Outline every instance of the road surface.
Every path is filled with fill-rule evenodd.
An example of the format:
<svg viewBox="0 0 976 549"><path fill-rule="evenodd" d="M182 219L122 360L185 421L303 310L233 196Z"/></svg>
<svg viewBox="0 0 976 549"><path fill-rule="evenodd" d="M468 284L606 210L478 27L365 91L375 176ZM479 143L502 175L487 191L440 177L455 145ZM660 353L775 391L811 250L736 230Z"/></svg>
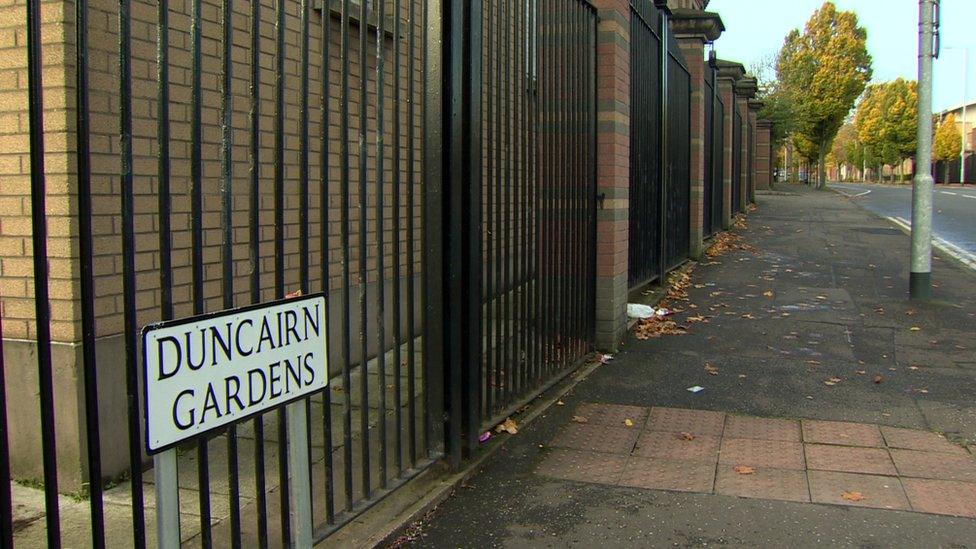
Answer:
<svg viewBox="0 0 976 549"><path fill-rule="evenodd" d="M976 269L976 188L965 188L936 186L934 193L933 216L934 243L937 248ZM886 218L907 231L911 221L911 203L912 189L911 185L887 185L844 183L829 183L830 187L848 196L860 207Z"/></svg>

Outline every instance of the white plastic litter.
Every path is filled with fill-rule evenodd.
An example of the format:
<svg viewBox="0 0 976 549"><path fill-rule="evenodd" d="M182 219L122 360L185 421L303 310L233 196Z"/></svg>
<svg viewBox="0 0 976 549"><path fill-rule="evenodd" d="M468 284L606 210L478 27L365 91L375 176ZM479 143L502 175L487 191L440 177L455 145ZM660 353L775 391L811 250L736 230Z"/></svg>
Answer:
<svg viewBox="0 0 976 549"><path fill-rule="evenodd" d="M643 319L655 316L656 312L655 308L651 306L642 304L630 303L627 306L627 315L631 318Z"/></svg>
<svg viewBox="0 0 976 549"><path fill-rule="evenodd" d="M686 390L693 393L697 393L705 389L704 388L704 387L696 385L688 388Z"/></svg>

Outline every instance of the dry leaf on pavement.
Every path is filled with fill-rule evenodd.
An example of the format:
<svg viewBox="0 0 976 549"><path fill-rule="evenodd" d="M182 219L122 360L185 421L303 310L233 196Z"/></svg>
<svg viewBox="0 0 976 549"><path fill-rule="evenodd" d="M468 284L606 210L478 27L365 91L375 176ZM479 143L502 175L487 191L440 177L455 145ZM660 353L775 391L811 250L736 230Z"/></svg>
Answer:
<svg viewBox="0 0 976 549"><path fill-rule="evenodd" d="M504 422L495 427L495 431L500 433L501 432L508 432L509 434L514 435L518 433L518 427L516 421L508 417Z"/></svg>
<svg viewBox="0 0 976 549"><path fill-rule="evenodd" d="M825 385L829 386L833 386L842 381L842 379L835 377L833 377L823 382Z"/></svg>
<svg viewBox="0 0 976 549"><path fill-rule="evenodd" d="M876 375L873 380L875 384L879 384L883 381L883 377L880 375Z"/></svg>
<svg viewBox="0 0 976 549"><path fill-rule="evenodd" d="M921 329L920 327L916 326L912 326L910 329L910 331L920 331Z"/></svg>
<svg viewBox="0 0 976 549"><path fill-rule="evenodd" d="M717 375L719 372L718 368L713 365L712 363L708 362L706 362L704 366L704 370L710 375Z"/></svg>
<svg viewBox="0 0 976 549"><path fill-rule="evenodd" d="M572 421L578 423L588 423L588 418L587 418L583 416L575 415L572 417Z"/></svg>
<svg viewBox="0 0 976 549"><path fill-rule="evenodd" d="M734 466L733 470L737 473L743 475L748 475L755 474L756 470L752 467L743 465Z"/></svg>
<svg viewBox="0 0 976 549"><path fill-rule="evenodd" d="M854 491L853 492L845 491L842 494L842 499L855 502L860 501L867 498L860 492Z"/></svg>
<svg viewBox="0 0 976 549"><path fill-rule="evenodd" d="M634 423L631 419L627 418L624 421L625 426L630 427L631 427L635 424Z"/></svg>
<svg viewBox="0 0 976 549"><path fill-rule="evenodd" d="M695 437L692 433L686 432L681 432L678 436L679 439L687 441L691 441L695 439Z"/></svg>
<svg viewBox="0 0 976 549"><path fill-rule="evenodd" d="M768 297L773 297L774 293L770 290L763 292L763 296Z"/></svg>

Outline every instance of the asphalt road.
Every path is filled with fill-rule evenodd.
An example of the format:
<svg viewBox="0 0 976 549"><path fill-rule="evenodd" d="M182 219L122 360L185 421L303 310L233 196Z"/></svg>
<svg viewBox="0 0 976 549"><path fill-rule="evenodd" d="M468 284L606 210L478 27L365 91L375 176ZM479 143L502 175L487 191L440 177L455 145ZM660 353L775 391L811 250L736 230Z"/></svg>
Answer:
<svg viewBox="0 0 976 549"><path fill-rule="evenodd" d="M937 247L976 268L976 188L941 187L937 185L934 194L933 228ZM911 185L894 186L890 185L842 183L829 183L830 187L850 196L852 201L861 207L878 215L888 218L905 228L910 224L912 192Z"/></svg>

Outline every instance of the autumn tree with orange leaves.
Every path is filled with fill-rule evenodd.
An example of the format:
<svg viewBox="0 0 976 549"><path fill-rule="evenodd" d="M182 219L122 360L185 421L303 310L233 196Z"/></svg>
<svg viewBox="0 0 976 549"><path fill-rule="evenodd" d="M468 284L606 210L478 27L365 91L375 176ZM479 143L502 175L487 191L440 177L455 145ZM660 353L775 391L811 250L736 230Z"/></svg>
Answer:
<svg viewBox="0 0 976 549"><path fill-rule="evenodd" d="M825 160L835 136L860 95L871 78L871 59L866 46L867 32L859 24L854 12L838 11L833 3L827 1L811 16L802 32L796 29L787 36L778 56L776 68L777 78L790 99L795 137L794 141L809 143L818 174L817 187L823 188L825 181Z"/></svg>

